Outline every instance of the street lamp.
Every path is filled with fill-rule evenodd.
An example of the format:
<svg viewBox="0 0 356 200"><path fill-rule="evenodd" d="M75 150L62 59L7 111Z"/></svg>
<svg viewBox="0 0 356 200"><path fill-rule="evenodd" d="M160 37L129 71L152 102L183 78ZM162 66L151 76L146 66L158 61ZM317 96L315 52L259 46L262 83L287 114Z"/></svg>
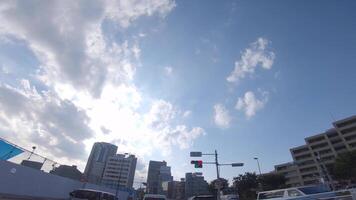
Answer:
<svg viewBox="0 0 356 200"><path fill-rule="evenodd" d="M259 173L261 175L262 175L259 161L258 157L254 157L254 158L257 162Z"/></svg>

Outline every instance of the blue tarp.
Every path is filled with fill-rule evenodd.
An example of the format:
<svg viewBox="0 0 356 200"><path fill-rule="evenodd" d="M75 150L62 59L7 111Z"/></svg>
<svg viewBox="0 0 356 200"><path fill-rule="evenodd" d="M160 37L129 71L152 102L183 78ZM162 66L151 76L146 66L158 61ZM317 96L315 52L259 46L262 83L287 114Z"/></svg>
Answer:
<svg viewBox="0 0 356 200"><path fill-rule="evenodd" d="M0 139L0 160L7 160L20 154L24 151L20 149L19 148L4 141Z"/></svg>

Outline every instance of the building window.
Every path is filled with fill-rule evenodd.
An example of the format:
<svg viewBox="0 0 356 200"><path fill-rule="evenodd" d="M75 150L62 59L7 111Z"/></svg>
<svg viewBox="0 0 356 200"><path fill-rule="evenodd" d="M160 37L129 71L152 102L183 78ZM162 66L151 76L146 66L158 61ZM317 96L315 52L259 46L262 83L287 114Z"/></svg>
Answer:
<svg viewBox="0 0 356 200"><path fill-rule="evenodd" d="M326 142L324 143L323 143L316 145L311 146L312 149L322 148L328 146L328 143Z"/></svg>
<svg viewBox="0 0 356 200"><path fill-rule="evenodd" d="M336 144L342 142L342 139L334 139L336 140L331 140L332 145L333 144Z"/></svg>
<svg viewBox="0 0 356 200"><path fill-rule="evenodd" d="M341 146L334 147L335 151L339 151L347 148L346 147L345 145L341 145Z"/></svg>
<svg viewBox="0 0 356 200"><path fill-rule="evenodd" d="M310 152L309 154L302 155L294 157L296 158L296 160L306 159L304 158L310 158L311 156Z"/></svg>
<svg viewBox="0 0 356 200"><path fill-rule="evenodd" d="M336 132L331 132L333 133L328 133L327 136L329 138L337 137L338 135L338 133Z"/></svg>
<svg viewBox="0 0 356 200"><path fill-rule="evenodd" d="M318 137L316 138L306 140L308 141L308 143L312 143L324 140L325 139L324 135Z"/></svg>
<svg viewBox="0 0 356 200"><path fill-rule="evenodd" d="M325 150L319 151L319 155L322 155L327 154L333 151L330 149Z"/></svg>
<svg viewBox="0 0 356 200"><path fill-rule="evenodd" d="M345 129L340 131L343 135L348 133L356 131L356 126L353 126L353 127Z"/></svg>
<svg viewBox="0 0 356 200"><path fill-rule="evenodd" d="M301 173L311 171L317 170L317 167L313 166L314 167L309 167L300 169L300 171Z"/></svg>
<svg viewBox="0 0 356 200"><path fill-rule="evenodd" d="M335 125L339 128L350 125L351 124L356 123L356 119L353 119L348 121Z"/></svg>
<svg viewBox="0 0 356 200"><path fill-rule="evenodd" d="M292 150L294 154L296 154L309 151L309 149L307 147L305 148L294 150Z"/></svg>
<svg viewBox="0 0 356 200"><path fill-rule="evenodd" d="M345 140L348 141L355 139L356 139L356 134L354 135L353 135L345 137Z"/></svg>

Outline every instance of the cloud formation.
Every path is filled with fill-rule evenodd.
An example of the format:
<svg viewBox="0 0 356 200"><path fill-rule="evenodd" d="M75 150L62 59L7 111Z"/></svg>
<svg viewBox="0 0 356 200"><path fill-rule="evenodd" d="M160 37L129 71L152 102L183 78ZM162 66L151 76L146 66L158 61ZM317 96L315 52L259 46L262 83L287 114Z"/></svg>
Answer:
<svg viewBox="0 0 356 200"><path fill-rule="evenodd" d="M93 137L94 134L88 126L90 120L85 111L77 108L72 102L60 99L54 93L48 92L38 92L36 88L31 86L27 80L23 80L21 84L21 88L14 88L8 85L0 85L0 128L2 133L9 138L22 144L28 142L38 144L41 152L51 152L60 158L66 157L73 159L84 159L86 155L83 140Z"/></svg>
<svg viewBox="0 0 356 200"><path fill-rule="evenodd" d="M105 35L102 31L102 24L106 20L118 25L123 28L127 28L132 22L142 16L151 16L155 14L164 17L175 7L175 3L170 0L145 1L132 0L134 1L116 0L95 1L93 0L71 1L67 0L61 1L54 1L38 2L34 0L25 2L19 1L2 1L0 5L0 35L11 35L26 42L28 46L33 52L41 64L38 74L46 84L52 86L59 82L64 82L73 86L77 89L81 89L88 90L93 96L100 96L102 89L106 82L110 81L118 84L132 80L135 71L135 67L128 61L132 57L137 59L140 54L140 50L137 45L133 44L131 48L126 40L122 44L118 44Z"/></svg>
<svg viewBox="0 0 356 200"><path fill-rule="evenodd" d="M69 159L73 163L83 164L92 145L96 141L113 142L119 146L119 150L135 154L142 160L155 151L168 155L173 147L184 149L190 147L195 139L206 134L203 128L196 126L189 126L181 123L181 119L190 113L184 114L178 107L167 101L157 98L142 99L144 95L135 85L134 78L141 55L140 40L145 39L146 34L139 32L139 38L134 39L123 34L121 40L116 40L118 34L123 33L139 18L145 16L158 16L161 20L173 10L176 3L172 0L112 0L96 1L90 0L68 1L70 0L40 2L33 0L25 1L0 1L0 39L16 42L20 42L32 52L39 66L32 66L36 72L31 80L24 80L21 87L12 87L13 83L0 82L0 125L1 135L23 146L36 145L39 153L44 154L50 158L58 158L59 162ZM105 26L110 26L110 32L105 31ZM40 86L40 90L32 85ZM167 69L170 74L173 69Z"/></svg>
<svg viewBox="0 0 356 200"><path fill-rule="evenodd" d="M264 92L262 96L263 96L262 99L257 99L255 95L252 91L249 91L245 93L243 97L238 98L235 108L244 112L246 117L249 118L253 117L257 112L257 111L262 109L264 107L268 100L268 93L266 92Z"/></svg>
<svg viewBox="0 0 356 200"><path fill-rule="evenodd" d="M214 121L217 126L224 129L229 127L230 126L231 118L229 112L225 107L224 105L220 104L215 104L214 107Z"/></svg>
<svg viewBox="0 0 356 200"><path fill-rule="evenodd" d="M173 68L171 66L168 66L164 67L165 74L168 76L171 76L173 72Z"/></svg>
<svg viewBox="0 0 356 200"><path fill-rule="evenodd" d="M270 42L267 39L263 38L258 38L255 42L251 43L249 48L245 49L245 50L241 56L240 60L236 61L235 63L235 67L234 69L226 79L229 82L237 82L242 79L246 77L246 75L251 74L253 74L258 66L260 66L264 69L268 70L271 69L275 58L275 53L271 51L267 48Z"/></svg>

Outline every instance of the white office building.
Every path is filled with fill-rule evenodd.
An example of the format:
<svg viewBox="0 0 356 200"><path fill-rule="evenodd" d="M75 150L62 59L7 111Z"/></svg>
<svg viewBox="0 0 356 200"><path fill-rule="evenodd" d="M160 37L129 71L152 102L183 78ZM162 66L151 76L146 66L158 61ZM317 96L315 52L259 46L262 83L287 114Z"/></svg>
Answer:
<svg viewBox="0 0 356 200"><path fill-rule="evenodd" d="M136 167L137 159L134 155L130 155L118 154L108 158L108 160L106 164L103 176L102 184L103 184L109 187L114 188L121 187L132 188L133 184Z"/></svg>

